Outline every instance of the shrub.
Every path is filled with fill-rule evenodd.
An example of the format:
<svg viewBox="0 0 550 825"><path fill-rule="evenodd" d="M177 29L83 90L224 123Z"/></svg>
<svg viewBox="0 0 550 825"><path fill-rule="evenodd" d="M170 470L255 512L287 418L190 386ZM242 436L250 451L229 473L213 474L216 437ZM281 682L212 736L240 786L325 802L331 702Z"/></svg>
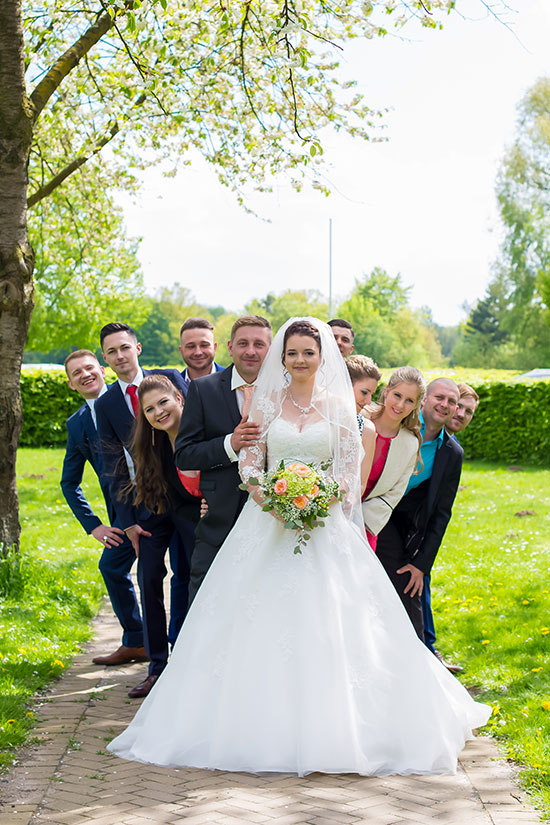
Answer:
<svg viewBox="0 0 550 825"><path fill-rule="evenodd" d="M57 447L65 445L67 436L65 420L76 411L82 403L82 398L68 387L65 372L61 366L60 371L30 370L23 371L21 377L21 387L23 411L23 426L20 441L20 446L31 447Z"/></svg>
<svg viewBox="0 0 550 825"><path fill-rule="evenodd" d="M480 398L478 409L469 427L458 436L459 440L464 449L466 458L541 465L550 465L550 382L538 382L530 384L506 383L484 384L474 387Z"/></svg>
<svg viewBox="0 0 550 825"><path fill-rule="evenodd" d="M517 383L506 379L506 373L498 375L477 371L457 370L455 375L449 370L446 374L473 386L480 397L480 404L471 424L459 437L467 459L479 459L541 465L550 465L550 382ZM43 371L37 369L23 372L21 382L24 421L20 445L28 447L64 446L66 442L65 419L81 406L82 399L68 387L64 371ZM426 379L436 378L436 372L426 371ZM114 375L107 369L107 381L114 380ZM387 380L391 371L384 370L383 378ZM502 376L505 380L494 381Z"/></svg>

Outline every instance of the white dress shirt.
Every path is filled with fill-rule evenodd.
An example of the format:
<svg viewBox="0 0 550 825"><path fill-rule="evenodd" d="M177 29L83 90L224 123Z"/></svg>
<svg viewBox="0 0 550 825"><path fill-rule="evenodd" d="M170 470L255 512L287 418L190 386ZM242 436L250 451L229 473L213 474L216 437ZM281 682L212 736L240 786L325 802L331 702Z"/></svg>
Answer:
<svg viewBox="0 0 550 825"><path fill-rule="evenodd" d="M89 407L93 423L96 430L97 430L97 417L95 409L95 405L97 398L101 397L107 391L107 387L104 383L102 389L96 398L89 399L85 399L86 403Z"/></svg>
<svg viewBox="0 0 550 825"><path fill-rule="evenodd" d="M235 391L238 408L241 413L243 408L244 400L244 394L242 389L238 389L244 384L248 383L241 377L236 368L233 364L231 379L231 390ZM229 459L233 462L238 461L238 454L233 449L230 442L233 433L229 433L224 440L224 448ZM253 387L253 383L249 385Z"/></svg>
<svg viewBox="0 0 550 825"><path fill-rule="evenodd" d="M127 389L131 384L139 387L144 377L142 369L138 366L138 372L131 382L125 382L120 379L117 379L127 406L133 417L135 418L130 395L127 393ZM135 477L135 470L134 463L129 453L125 447L123 447L124 454L128 469L130 480L133 481Z"/></svg>

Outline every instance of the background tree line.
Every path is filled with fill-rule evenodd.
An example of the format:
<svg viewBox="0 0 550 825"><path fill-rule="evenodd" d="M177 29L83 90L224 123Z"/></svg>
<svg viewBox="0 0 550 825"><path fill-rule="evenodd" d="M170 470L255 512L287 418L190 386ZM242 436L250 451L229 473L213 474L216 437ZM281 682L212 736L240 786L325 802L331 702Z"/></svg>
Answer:
<svg viewBox="0 0 550 825"><path fill-rule="evenodd" d="M43 336L38 325L31 327L34 350L26 352L26 363L48 362L60 363L73 348L86 347L97 350L100 327L110 319L125 320L135 328L143 348L143 363L150 365L178 364L182 360L178 350L180 326L186 318L197 315L208 318L213 324L218 347L216 361L226 365L230 360L226 345L233 322L241 313L260 314L269 319L275 331L291 316L310 315L329 321L328 302L320 292L313 290L287 290L278 295L270 292L264 298L252 300L243 307L241 312L230 312L221 306L205 306L197 302L189 289L177 283L172 288L160 288L154 296L146 296L140 291L135 302L105 306L103 314L89 314L86 329L82 322L71 329L70 324L56 324L52 316ZM444 361L435 326L428 309L414 310L409 306L410 287L403 287L400 275L392 277L382 269L376 267L371 273L358 280L349 297L333 311L333 316L349 319L356 332L356 351L372 356L382 367L410 363L423 367L443 365ZM53 340L56 347L47 348Z"/></svg>
<svg viewBox="0 0 550 825"><path fill-rule="evenodd" d="M421 367L442 365L526 370L550 364L550 78L542 78L529 90L519 105L516 138L502 160L497 177L496 192L502 227L502 243L484 295L467 310L467 319L457 326L439 326L428 308L413 309L410 304L410 287L403 286L401 274L391 275L379 266L358 280L349 296L333 309L333 316L348 318L356 329L356 351L370 355L384 368L410 362ZM195 314L211 319L219 342L218 361L227 363L229 358L225 344L236 313L223 308L200 305L189 289L179 283L159 289L154 296L145 294L137 253L139 241L126 236L122 214L113 201L112 168L84 167L75 176L69 194L63 186L41 201L29 216L31 238L36 249L37 300L31 323L25 360L61 362L71 349L80 346L96 347L99 331L106 318L123 318L137 328L148 364L179 363L178 334L182 321ZM278 295L270 292L263 298L253 298L241 311L266 315L276 329L291 315L313 314L328 321L328 300L315 290L288 290ZM127 170L119 169L116 177L118 186L135 187L135 179Z"/></svg>

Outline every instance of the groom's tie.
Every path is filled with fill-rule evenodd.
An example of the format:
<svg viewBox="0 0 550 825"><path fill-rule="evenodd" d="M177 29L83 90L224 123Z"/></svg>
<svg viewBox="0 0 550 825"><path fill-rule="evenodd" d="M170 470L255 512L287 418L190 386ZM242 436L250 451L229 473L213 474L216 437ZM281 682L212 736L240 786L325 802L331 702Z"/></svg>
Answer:
<svg viewBox="0 0 550 825"><path fill-rule="evenodd" d="M254 386L246 383L237 388L242 390L244 397L243 405L241 414L243 419L247 418L249 413L253 394L254 390Z"/></svg>

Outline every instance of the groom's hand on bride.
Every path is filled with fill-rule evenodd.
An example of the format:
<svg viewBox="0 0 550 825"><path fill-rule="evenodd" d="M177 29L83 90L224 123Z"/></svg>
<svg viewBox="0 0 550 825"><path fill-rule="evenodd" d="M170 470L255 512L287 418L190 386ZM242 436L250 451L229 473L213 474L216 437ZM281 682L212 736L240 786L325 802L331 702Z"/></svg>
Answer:
<svg viewBox="0 0 550 825"><path fill-rule="evenodd" d="M410 571L410 578L408 583L404 590L405 594L409 593L411 598L418 594L420 596L422 595L424 579L424 573L413 565L411 564L406 564L406 565L397 570L397 574L403 574Z"/></svg>
<svg viewBox="0 0 550 825"><path fill-rule="evenodd" d="M258 441L260 434L260 426L243 418L234 430L230 440L231 446L235 453L237 453L244 447L252 446Z"/></svg>

